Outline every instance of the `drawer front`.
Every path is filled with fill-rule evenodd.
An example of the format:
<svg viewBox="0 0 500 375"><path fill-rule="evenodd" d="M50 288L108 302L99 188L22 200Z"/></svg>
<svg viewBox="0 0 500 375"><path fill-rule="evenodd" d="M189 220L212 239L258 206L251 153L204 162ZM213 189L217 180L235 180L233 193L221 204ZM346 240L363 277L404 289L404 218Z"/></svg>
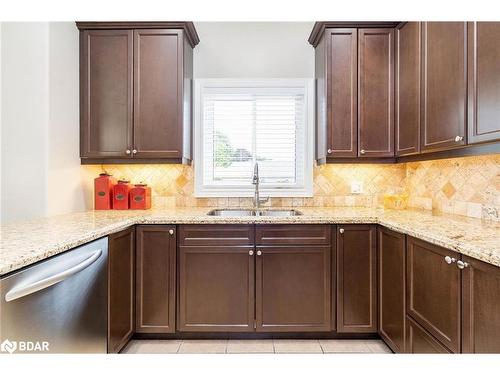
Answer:
<svg viewBox="0 0 500 375"><path fill-rule="evenodd" d="M225 225L227 224L217 225L208 224L206 225L179 225L179 246L237 246L254 245L254 225Z"/></svg>
<svg viewBox="0 0 500 375"><path fill-rule="evenodd" d="M256 245L331 245L331 232L332 228L330 225L308 224L272 225L258 225L256 228Z"/></svg>

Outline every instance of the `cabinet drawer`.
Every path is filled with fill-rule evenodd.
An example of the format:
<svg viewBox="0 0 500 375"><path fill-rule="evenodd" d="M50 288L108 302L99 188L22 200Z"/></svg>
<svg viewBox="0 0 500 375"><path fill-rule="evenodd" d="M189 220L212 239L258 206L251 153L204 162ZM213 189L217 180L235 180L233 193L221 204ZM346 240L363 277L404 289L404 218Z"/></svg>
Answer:
<svg viewBox="0 0 500 375"><path fill-rule="evenodd" d="M228 225L224 224L220 225L211 225L179 225L179 245L184 246L228 246L249 245L253 245L254 241L254 225Z"/></svg>
<svg viewBox="0 0 500 375"><path fill-rule="evenodd" d="M302 225L297 224L285 225L274 225L265 225L257 226L256 231L256 245L329 245L331 242L331 225L325 225L308 224Z"/></svg>

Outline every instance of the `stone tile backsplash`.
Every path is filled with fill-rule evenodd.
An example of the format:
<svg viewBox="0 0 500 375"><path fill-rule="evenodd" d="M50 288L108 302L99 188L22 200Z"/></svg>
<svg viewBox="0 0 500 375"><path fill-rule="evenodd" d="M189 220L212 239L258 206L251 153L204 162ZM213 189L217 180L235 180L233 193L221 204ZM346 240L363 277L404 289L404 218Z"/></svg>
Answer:
<svg viewBox="0 0 500 375"><path fill-rule="evenodd" d="M347 206L382 207L384 194L391 192L406 191L409 195L409 207L499 221L500 203L500 154L408 163L402 164L331 164L314 167L314 196L306 198L273 198L265 205L275 207L326 207ZM156 165L104 165L100 167L118 178L126 177L134 183L145 182L152 186L153 206L158 208L179 207L249 207L252 203L252 198L194 198L194 175L192 166L164 164ZM351 194L351 186L353 182L362 184L362 194Z"/></svg>

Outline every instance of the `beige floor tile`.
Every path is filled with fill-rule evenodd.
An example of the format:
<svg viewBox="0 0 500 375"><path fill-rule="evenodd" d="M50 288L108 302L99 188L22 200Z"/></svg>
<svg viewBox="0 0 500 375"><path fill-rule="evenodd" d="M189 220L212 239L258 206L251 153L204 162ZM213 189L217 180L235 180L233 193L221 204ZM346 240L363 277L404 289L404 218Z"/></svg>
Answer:
<svg viewBox="0 0 500 375"><path fill-rule="evenodd" d="M227 346L227 353L239 354L250 353L274 353L273 339L267 340L229 340Z"/></svg>
<svg viewBox="0 0 500 375"><path fill-rule="evenodd" d="M123 354L172 354L177 353L182 341L180 340L131 340L129 343L122 351Z"/></svg>
<svg viewBox="0 0 500 375"><path fill-rule="evenodd" d="M179 349L178 353L185 354L221 354L226 353L227 344L227 340L183 340L183 341Z"/></svg>
<svg viewBox="0 0 500 375"><path fill-rule="evenodd" d="M273 340L275 352L278 353L322 353L322 350L318 340L290 340L284 339L282 340L276 339Z"/></svg>
<svg viewBox="0 0 500 375"><path fill-rule="evenodd" d="M322 348L325 353L372 353L367 343L368 340L353 340L337 339L335 340L319 340L320 344Z"/></svg>
<svg viewBox="0 0 500 375"><path fill-rule="evenodd" d="M380 353L391 354L392 352L391 350L383 341L379 340L369 340L368 342L367 340L367 345L371 352L374 353Z"/></svg>

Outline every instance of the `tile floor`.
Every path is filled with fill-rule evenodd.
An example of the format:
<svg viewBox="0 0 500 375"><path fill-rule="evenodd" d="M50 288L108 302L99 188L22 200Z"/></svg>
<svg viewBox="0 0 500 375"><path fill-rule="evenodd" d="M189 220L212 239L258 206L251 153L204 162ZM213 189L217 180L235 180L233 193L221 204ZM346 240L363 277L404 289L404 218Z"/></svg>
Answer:
<svg viewBox="0 0 500 375"><path fill-rule="evenodd" d="M318 353L391 353L391 351L381 340L301 340L279 339L253 340L232 340L132 340L122 352L126 354L173 354L177 353L184 354L243 354L252 353L256 354L277 353L305 353L309 354Z"/></svg>

